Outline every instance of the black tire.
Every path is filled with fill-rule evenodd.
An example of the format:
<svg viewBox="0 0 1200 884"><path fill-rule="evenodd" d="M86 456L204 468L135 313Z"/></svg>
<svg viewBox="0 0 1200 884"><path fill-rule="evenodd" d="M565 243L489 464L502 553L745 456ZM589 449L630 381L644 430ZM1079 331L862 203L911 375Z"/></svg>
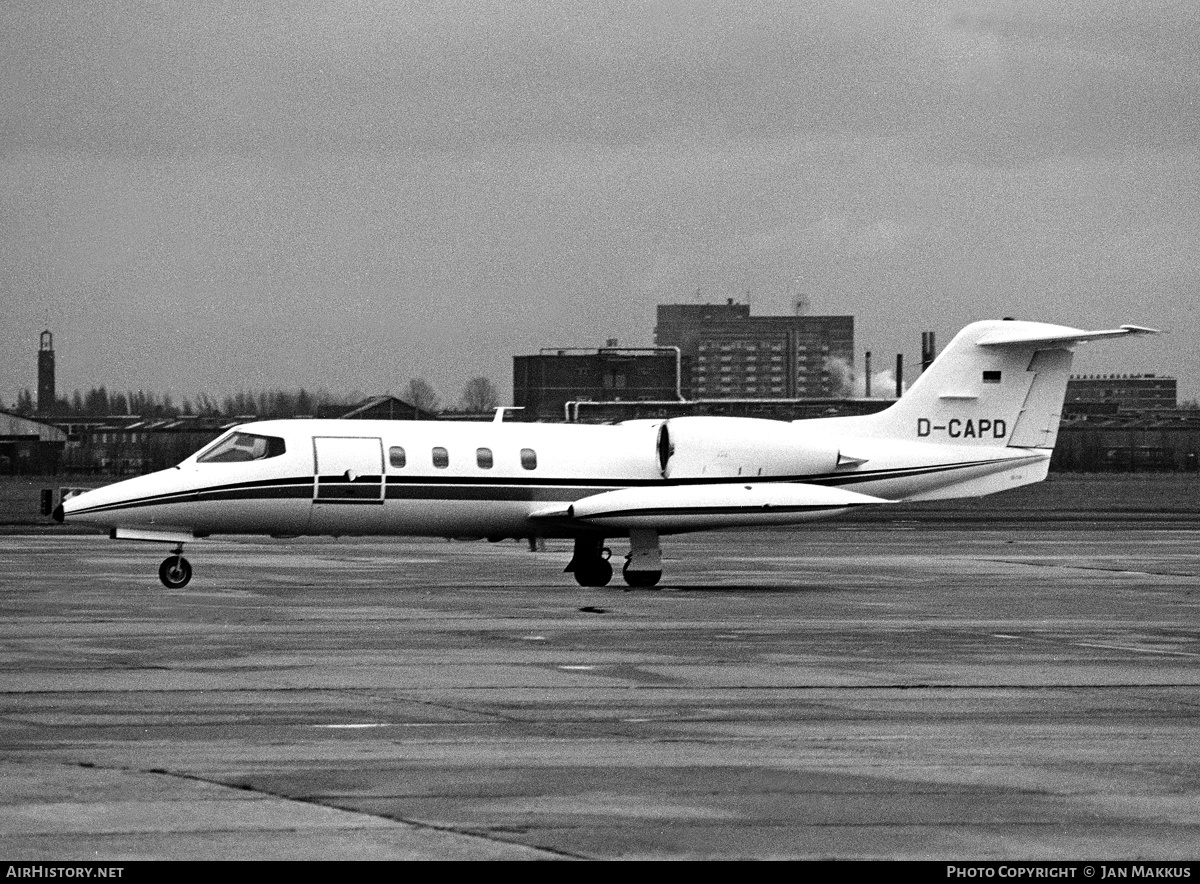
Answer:
<svg viewBox="0 0 1200 884"><path fill-rule="evenodd" d="M628 586L638 588L648 588L657 585L660 579L662 574L661 570L652 571L632 570L625 566L622 573L623 578Z"/></svg>
<svg viewBox="0 0 1200 884"><path fill-rule="evenodd" d="M582 586L589 587L604 587L611 581L613 570L607 559L598 558L582 567L577 567L574 572L577 583Z"/></svg>
<svg viewBox="0 0 1200 884"><path fill-rule="evenodd" d="M159 569L159 576L161 581L166 588L177 589L182 588L190 582L192 575L192 568L188 560L180 556L170 556L163 561Z"/></svg>

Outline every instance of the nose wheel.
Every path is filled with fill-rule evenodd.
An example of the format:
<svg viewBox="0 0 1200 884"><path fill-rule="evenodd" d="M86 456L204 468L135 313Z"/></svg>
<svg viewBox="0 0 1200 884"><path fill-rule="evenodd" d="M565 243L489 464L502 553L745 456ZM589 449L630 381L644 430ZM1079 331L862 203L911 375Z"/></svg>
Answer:
<svg viewBox="0 0 1200 884"><path fill-rule="evenodd" d="M182 556L182 548L181 546L161 563L159 570L159 577L164 586L171 589L178 589L184 587L190 582L192 575L192 568L187 559Z"/></svg>

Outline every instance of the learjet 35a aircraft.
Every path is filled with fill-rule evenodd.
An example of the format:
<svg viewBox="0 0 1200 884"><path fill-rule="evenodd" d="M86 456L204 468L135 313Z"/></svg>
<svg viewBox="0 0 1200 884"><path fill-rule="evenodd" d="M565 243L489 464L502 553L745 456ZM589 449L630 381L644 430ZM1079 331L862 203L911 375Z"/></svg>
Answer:
<svg viewBox="0 0 1200 884"><path fill-rule="evenodd" d="M653 586L662 574L660 535L743 526L783 526L827 517L858 507L898 502L984 495L1039 481L1047 475L1076 343L1155 332L1135 325L1095 332L1022 320L977 321L962 330L900 400L876 414L794 421L702 416L593 425L504 422L427 422L292 419L249 423L234 428L175 467L67 498L53 513L56 520L106 527L114 539L167 542L174 548L159 570L162 582L173 589L187 585L193 570L182 554L183 544L215 534L316 535L414 535L489 538L572 538L575 552L566 568L581 586L604 587L612 577L606 538L630 538L623 577L630 586Z"/></svg>

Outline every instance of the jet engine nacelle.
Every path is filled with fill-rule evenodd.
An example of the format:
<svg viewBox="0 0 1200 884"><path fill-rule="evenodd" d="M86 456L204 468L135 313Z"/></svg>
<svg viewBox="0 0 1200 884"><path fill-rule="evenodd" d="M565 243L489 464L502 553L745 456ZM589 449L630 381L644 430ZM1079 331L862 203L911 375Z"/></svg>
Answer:
<svg viewBox="0 0 1200 884"><path fill-rule="evenodd" d="M833 472L838 462L838 444L779 421L739 418L701 416L669 419L660 426L658 437L658 461L664 478L672 480L741 478L748 479L771 476L787 476L800 477Z"/></svg>

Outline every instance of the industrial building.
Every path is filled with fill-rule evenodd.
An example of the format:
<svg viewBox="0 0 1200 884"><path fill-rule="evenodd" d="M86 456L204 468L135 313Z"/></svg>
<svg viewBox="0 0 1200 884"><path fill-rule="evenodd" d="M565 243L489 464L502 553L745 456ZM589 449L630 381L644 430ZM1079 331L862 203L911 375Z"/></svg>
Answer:
<svg viewBox="0 0 1200 884"><path fill-rule="evenodd" d="M622 348L612 340L607 347L596 349L564 348L543 348L538 355L513 356L513 404L523 410L513 417L523 421L571 421L576 403L628 403L642 401L679 401L681 397L681 369L679 351L674 347Z"/></svg>
<svg viewBox="0 0 1200 884"><path fill-rule="evenodd" d="M352 419L359 420L438 420L440 415L421 408L393 395L385 394L367 399L349 410L343 405L332 405L320 407L315 416L321 418Z"/></svg>
<svg viewBox="0 0 1200 884"><path fill-rule="evenodd" d="M613 422L638 419L662 419L687 416L713 416L744 417L786 421L825 417L871 414L883 410L895 400L834 398L800 399L744 399L647 400L635 401L601 401L579 400L569 404L567 415L569 421L590 423Z"/></svg>
<svg viewBox="0 0 1200 884"><path fill-rule="evenodd" d="M1177 405L1177 382L1175 378L1160 376L1153 374L1092 374L1088 375L1074 375L1068 380L1065 407L1066 412L1115 413L1122 410L1139 411L1161 409L1174 409Z"/></svg>
<svg viewBox="0 0 1200 884"><path fill-rule="evenodd" d="M67 441L67 433L60 428L41 421L0 410L0 475L19 475L52 474L58 471Z"/></svg>
<svg viewBox="0 0 1200 884"><path fill-rule="evenodd" d="M847 397L853 394L854 342L854 321L852 316L750 316L750 306L729 300L724 304L672 304L658 305L655 344L680 348L682 391L687 398L708 399L794 399Z"/></svg>
<svg viewBox="0 0 1200 884"><path fill-rule="evenodd" d="M1194 472L1200 469L1200 411L1180 409L1172 411L1145 412L1120 416L1095 416L1065 421L1061 425L1051 463L1051 470L1058 472L1142 472L1171 471Z"/></svg>
<svg viewBox="0 0 1200 884"><path fill-rule="evenodd" d="M545 348L536 356L514 356L514 404L524 409L521 420L596 422L706 414L792 420L810 417L870 413L886 407L888 400L853 399L853 316L750 316L750 306L729 301L724 304L682 304L658 306L654 348L618 348L614 340L602 349Z"/></svg>

